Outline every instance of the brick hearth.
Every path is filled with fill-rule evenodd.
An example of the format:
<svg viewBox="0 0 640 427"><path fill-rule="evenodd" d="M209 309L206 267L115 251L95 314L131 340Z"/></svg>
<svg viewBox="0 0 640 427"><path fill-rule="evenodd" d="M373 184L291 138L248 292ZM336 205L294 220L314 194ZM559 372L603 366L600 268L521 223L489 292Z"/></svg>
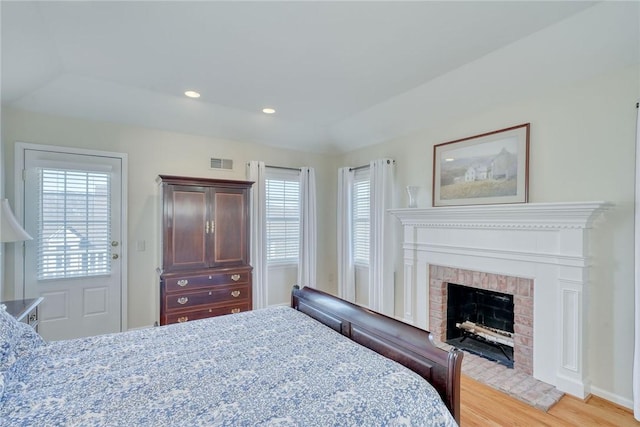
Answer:
<svg viewBox="0 0 640 427"><path fill-rule="evenodd" d="M534 288L532 279L522 278L434 265L429 265L429 328L434 337L442 342L446 342L447 283L453 283L465 286L509 294L514 296L514 370L530 375L533 375L533 296Z"/></svg>

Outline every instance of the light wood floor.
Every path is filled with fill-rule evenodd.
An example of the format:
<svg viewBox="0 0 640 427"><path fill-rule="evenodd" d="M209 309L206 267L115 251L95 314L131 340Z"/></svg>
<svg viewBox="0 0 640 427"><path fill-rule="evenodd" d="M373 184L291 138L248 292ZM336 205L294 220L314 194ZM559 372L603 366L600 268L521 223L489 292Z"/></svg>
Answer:
<svg viewBox="0 0 640 427"><path fill-rule="evenodd" d="M474 380L463 374L461 385L461 427L520 426L526 427L535 426L548 426L552 427L577 426L581 427L598 426L624 427L628 426L639 427L640 423L635 420L631 411L627 409L597 397L590 397L587 402L571 396L566 395L546 413Z"/></svg>

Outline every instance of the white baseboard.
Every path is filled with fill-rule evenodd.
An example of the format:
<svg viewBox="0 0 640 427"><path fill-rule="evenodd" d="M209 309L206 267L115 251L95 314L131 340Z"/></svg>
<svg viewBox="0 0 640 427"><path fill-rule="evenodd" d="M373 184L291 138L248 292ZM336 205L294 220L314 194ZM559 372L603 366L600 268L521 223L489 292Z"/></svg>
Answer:
<svg viewBox="0 0 640 427"><path fill-rule="evenodd" d="M625 398L616 394L601 389L597 387L591 386L590 388L591 394L599 397L619 405L629 409L633 411L633 402L631 399Z"/></svg>

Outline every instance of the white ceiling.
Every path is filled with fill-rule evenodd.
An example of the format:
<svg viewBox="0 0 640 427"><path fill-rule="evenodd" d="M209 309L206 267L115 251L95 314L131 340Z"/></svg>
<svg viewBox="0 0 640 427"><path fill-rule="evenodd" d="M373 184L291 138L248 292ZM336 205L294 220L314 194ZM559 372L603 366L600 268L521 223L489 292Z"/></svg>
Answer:
<svg viewBox="0 0 640 427"><path fill-rule="evenodd" d="M547 89L640 61L639 35L640 9L638 2L589 2L567 1L535 2L308 2L217 2L2 2L2 104L18 108L67 116L124 123L317 152L343 152L379 142ZM187 89L198 90L203 96L195 101L182 95ZM269 117L260 111L267 105L278 111Z"/></svg>

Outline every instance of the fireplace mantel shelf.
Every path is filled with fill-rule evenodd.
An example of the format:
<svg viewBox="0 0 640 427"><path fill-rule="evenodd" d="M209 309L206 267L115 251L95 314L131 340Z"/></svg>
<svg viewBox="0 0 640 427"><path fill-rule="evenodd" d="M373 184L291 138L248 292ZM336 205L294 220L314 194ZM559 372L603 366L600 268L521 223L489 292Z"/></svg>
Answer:
<svg viewBox="0 0 640 427"><path fill-rule="evenodd" d="M521 204L481 205L446 207L392 209L388 211L398 218L403 225L431 228L480 228L503 229L551 229L574 228L590 228L594 220L598 217L600 212L610 209L613 205L603 201L591 202L532 203Z"/></svg>

